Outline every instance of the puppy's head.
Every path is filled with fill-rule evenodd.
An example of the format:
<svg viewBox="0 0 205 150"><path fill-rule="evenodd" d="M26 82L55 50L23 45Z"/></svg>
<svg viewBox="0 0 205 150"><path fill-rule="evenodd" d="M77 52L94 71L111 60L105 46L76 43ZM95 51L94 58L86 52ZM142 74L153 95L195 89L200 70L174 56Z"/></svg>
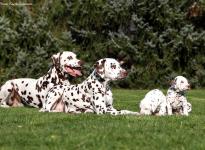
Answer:
<svg viewBox="0 0 205 150"><path fill-rule="evenodd" d="M126 70L121 67L120 63L116 60L112 58L105 58L103 59L102 59L96 62L95 67L96 72L101 78L109 80L116 80L125 78L128 74Z"/></svg>
<svg viewBox="0 0 205 150"><path fill-rule="evenodd" d="M80 76L82 75L81 72L81 68L83 64L83 62L81 60L77 59L76 54L72 52L67 51L63 51L65 52L62 52L55 54L52 56L52 60L54 65L57 70L60 70L61 74L68 74L74 77Z"/></svg>
<svg viewBox="0 0 205 150"><path fill-rule="evenodd" d="M190 89L190 84L189 84L187 79L185 77L181 76L178 76L172 81L171 86L171 87L178 91L185 91Z"/></svg>

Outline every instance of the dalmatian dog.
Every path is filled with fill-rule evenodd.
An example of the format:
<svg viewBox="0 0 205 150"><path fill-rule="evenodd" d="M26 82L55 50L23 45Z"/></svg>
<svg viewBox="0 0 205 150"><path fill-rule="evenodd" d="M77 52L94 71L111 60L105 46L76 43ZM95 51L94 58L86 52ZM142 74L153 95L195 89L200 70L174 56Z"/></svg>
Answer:
<svg viewBox="0 0 205 150"><path fill-rule="evenodd" d="M108 113L114 115L131 114L136 115L139 113L126 110L117 111L113 106L113 102L112 93L109 87L109 82L112 81L123 79L128 75L127 71L120 67L120 63L114 59L110 58L106 58L100 60L96 62L94 71L92 73L87 79L80 84L74 85L58 85L53 87L48 93L47 98L43 107L40 111L45 112L45 111L50 112L55 112L78 113L88 113L103 114Z"/></svg>
<svg viewBox="0 0 205 150"><path fill-rule="evenodd" d="M154 115L161 116L168 115L172 115L171 107L169 101L168 103L166 97L163 93L163 92L157 89L155 89L150 91L145 95L145 96L143 100L141 100L140 105L140 114L145 115Z"/></svg>
<svg viewBox="0 0 205 150"><path fill-rule="evenodd" d="M167 97L167 101L170 103L172 110L173 114L176 114L188 116L192 109L192 105L188 102L186 97L185 95L186 91L190 89L190 85L185 77L181 76L177 76L172 82L171 87L168 89L166 99Z"/></svg>
<svg viewBox="0 0 205 150"><path fill-rule="evenodd" d="M43 76L38 79L24 78L10 80L5 83L0 89L0 103L1 107L16 107L25 105L40 108L42 107L42 103L45 101L48 90L52 88L54 86L60 84L64 84L68 85L70 84L67 78L70 75L74 77L81 76L81 72L80 69L82 65L82 61L76 58L76 54L72 53L74 52L65 51L53 55L52 57L53 65L47 73Z"/></svg>

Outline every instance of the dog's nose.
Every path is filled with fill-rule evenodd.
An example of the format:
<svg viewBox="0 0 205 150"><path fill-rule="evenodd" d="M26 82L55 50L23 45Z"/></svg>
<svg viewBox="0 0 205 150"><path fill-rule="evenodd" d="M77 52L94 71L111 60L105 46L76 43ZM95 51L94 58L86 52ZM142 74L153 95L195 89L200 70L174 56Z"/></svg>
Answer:
<svg viewBox="0 0 205 150"><path fill-rule="evenodd" d="M122 74L125 78L128 74L129 73L125 70L124 71L123 69Z"/></svg>
<svg viewBox="0 0 205 150"><path fill-rule="evenodd" d="M189 83L187 86L188 89L191 89L191 87Z"/></svg>
<svg viewBox="0 0 205 150"><path fill-rule="evenodd" d="M82 66L83 64L84 66L84 61L80 60L79 62L78 60L78 65Z"/></svg>

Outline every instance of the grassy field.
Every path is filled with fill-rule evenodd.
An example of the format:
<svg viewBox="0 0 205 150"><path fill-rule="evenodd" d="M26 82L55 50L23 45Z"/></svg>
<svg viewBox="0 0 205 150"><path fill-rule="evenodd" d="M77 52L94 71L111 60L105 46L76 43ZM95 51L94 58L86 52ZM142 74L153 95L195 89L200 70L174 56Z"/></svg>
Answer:
<svg viewBox="0 0 205 150"><path fill-rule="evenodd" d="M188 100L192 103L193 111L189 117L175 116L158 117L154 116L117 116L103 115L99 116L91 114L71 115L60 113L39 113L37 109L29 108L14 108L12 109L0 108L0 149L24 149L28 150L37 149L54 149L58 150L65 149L69 150L72 149L84 149L103 150L120 149L124 150L129 149L151 150L158 149L178 149L182 150L186 149L195 150L205 150L205 90L193 90L188 93ZM135 111L139 110L138 106L139 102L143 97L147 90L122 90L113 90L115 100L114 103L116 108L121 109L127 109Z"/></svg>

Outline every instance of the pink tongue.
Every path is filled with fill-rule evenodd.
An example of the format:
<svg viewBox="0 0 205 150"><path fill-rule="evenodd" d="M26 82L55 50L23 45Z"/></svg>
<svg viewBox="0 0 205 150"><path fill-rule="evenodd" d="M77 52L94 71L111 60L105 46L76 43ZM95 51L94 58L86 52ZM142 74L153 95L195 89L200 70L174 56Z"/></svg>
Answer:
<svg viewBox="0 0 205 150"><path fill-rule="evenodd" d="M73 70L76 75L81 76L82 74L79 70L73 69Z"/></svg>
<svg viewBox="0 0 205 150"><path fill-rule="evenodd" d="M80 71L75 69L72 69L68 67L65 67L66 71L71 75L75 77L77 76L81 76L82 75Z"/></svg>

